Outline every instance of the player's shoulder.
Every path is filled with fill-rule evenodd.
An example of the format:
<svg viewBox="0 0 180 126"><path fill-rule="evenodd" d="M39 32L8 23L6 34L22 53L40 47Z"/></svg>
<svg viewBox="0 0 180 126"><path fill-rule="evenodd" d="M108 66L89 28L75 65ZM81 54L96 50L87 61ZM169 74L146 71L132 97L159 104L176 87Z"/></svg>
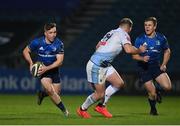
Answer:
<svg viewBox="0 0 180 126"><path fill-rule="evenodd" d="M120 28L115 29L113 30L114 34L120 37L129 37L129 34L122 29Z"/></svg>
<svg viewBox="0 0 180 126"><path fill-rule="evenodd" d="M57 37L53 40L58 43L63 43L61 39Z"/></svg>
<svg viewBox="0 0 180 126"><path fill-rule="evenodd" d="M113 33L125 34L127 33L123 30L121 29L123 28L118 28L111 31L115 32Z"/></svg>
<svg viewBox="0 0 180 126"><path fill-rule="evenodd" d="M164 34L157 32L156 33L156 37L160 40L166 40L166 38Z"/></svg>
<svg viewBox="0 0 180 126"><path fill-rule="evenodd" d="M56 37L54 41L55 43L55 45L59 46L63 46L64 45L61 39L57 37Z"/></svg>

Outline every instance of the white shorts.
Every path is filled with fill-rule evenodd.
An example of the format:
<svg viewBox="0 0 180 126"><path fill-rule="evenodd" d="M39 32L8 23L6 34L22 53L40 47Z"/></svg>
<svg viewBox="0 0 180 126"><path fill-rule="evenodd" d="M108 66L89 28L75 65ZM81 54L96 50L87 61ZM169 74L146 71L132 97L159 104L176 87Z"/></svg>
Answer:
<svg viewBox="0 0 180 126"><path fill-rule="evenodd" d="M107 77L113 73L116 72L116 71L113 66L111 66L104 68L96 65L92 62L89 60L86 67L87 77L88 82L96 84L104 84L106 80Z"/></svg>

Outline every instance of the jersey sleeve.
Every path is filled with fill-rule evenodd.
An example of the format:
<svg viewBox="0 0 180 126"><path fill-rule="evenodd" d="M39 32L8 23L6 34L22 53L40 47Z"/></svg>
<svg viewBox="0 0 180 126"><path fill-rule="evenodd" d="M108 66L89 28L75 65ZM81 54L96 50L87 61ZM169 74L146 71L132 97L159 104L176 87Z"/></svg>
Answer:
<svg viewBox="0 0 180 126"><path fill-rule="evenodd" d="M163 38L163 48L162 46L163 50L165 50L169 48L169 46L168 41L166 37L164 36L163 35L164 40Z"/></svg>
<svg viewBox="0 0 180 126"><path fill-rule="evenodd" d="M128 44L126 43L131 44L130 36L128 34L124 33L120 33L120 40L122 44L123 45Z"/></svg>
<svg viewBox="0 0 180 126"><path fill-rule="evenodd" d="M37 39L33 39L35 40L32 40L28 46L28 47L32 52L37 51L38 47L39 47L39 43Z"/></svg>
<svg viewBox="0 0 180 126"><path fill-rule="evenodd" d="M64 45L61 41L61 45L60 43L58 50L57 48L57 54L64 54Z"/></svg>

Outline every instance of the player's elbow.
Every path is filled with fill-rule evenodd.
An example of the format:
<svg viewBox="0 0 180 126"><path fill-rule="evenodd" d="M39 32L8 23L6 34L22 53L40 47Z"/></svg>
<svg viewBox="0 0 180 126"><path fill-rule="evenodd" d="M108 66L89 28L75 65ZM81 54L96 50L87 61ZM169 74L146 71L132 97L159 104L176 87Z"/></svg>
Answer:
<svg viewBox="0 0 180 126"><path fill-rule="evenodd" d="M56 66L59 67L63 64L63 61L57 61Z"/></svg>
<svg viewBox="0 0 180 126"><path fill-rule="evenodd" d="M26 56L28 52L26 47L23 51L23 56Z"/></svg>
<svg viewBox="0 0 180 126"><path fill-rule="evenodd" d="M167 52L170 56L171 54L171 50L169 49L168 48Z"/></svg>

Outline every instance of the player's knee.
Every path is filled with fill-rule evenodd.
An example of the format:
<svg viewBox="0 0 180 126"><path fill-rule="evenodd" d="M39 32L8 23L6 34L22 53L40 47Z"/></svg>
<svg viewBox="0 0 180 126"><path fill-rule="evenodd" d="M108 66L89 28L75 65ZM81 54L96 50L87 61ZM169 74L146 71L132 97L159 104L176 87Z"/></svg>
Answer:
<svg viewBox="0 0 180 126"><path fill-rule="evenodd" d="M172 86L170 85L165 85L164 88L165 91L170 91L172 88Z"/></svg>
<svg viewBox="0 0 180 126"><path fill-rule="evenodd" d="M156 97L156 92L154 91L150 91L152 92L148 92L148 94L151 99L155 99Z"/></svg>
<svg viewBox="0 0 180 126"><path fill-rule="evenodd" d="M125 85L124 81L121 81L119 82L114 85L113 86L119 89L124 87Z"/></svg>
<svg viewBox="0 0 180 126"><path fill-rule="evenodd" d="M121 81L120 86L119 88L123 88L125 85L124 81Z"/></svg>
<svg viewBox="0 0 180 126"><path fill-rule="evenodd" d="M96 97L97 95L97 99L102 99L104 97L104 93L97 93Z"/></svg>
<svg viewBox="0 0 180 126"><path fill-rule="evenodd" d="M51 88L46 89L47 92L49 96L50 96L54 95L55 91Z"/></svg>

